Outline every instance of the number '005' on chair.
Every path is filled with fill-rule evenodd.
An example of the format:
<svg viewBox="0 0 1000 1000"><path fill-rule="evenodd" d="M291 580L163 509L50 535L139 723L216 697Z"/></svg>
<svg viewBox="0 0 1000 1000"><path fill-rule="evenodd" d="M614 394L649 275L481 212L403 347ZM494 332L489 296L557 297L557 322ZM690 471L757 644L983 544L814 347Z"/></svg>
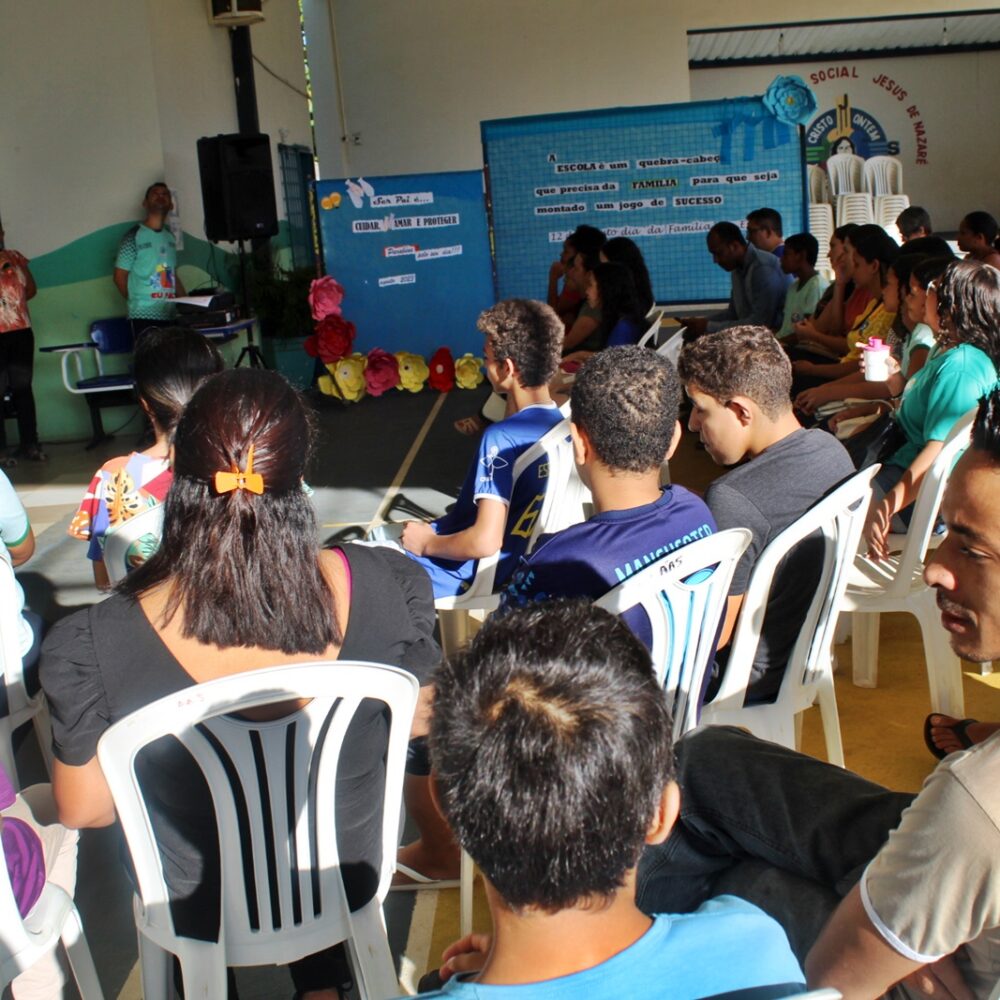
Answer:
<svg viewBox="0 0 1000 1000"><path fill-rule="evenodd" d="M186 997L226 997L226 967L285 964L345 941L361 998L388 998L400 993L380 909L394 870L405 756L419 685L412 675L390 666L348 661L322 661L254 670L190 687L151 703L108 728L98 744L98 757L115 802L132 859L138 885L135 909L145 998L163 1000L169 995L170 952L179 958ZM182 937L175 932L160 854L136 773L136 757L144 747L163 736L174 736L193 758L208 783L218 828L222 875L221 926L217 943ZM367 905L351 913L344 892L336 839L335 809L337 764L347 730L362 700L383 701L390 714L381 832L382 854L378 891ZM260 706L311 698L299 711L272 721L252 721L235 715Z"/></svg>

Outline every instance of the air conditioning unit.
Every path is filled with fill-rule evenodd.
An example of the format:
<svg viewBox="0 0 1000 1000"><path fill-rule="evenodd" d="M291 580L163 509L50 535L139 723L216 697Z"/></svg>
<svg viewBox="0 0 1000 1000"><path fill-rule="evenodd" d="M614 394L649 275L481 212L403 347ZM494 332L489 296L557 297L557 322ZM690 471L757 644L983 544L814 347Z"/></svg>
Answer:
<svg viewBox="0 0 1000 1000"><path fill-rule="evenodd" d="M262 11L262 0L209 0L209 18L212 24L222 27L233 27L257 23L265 20Z"/></svg>

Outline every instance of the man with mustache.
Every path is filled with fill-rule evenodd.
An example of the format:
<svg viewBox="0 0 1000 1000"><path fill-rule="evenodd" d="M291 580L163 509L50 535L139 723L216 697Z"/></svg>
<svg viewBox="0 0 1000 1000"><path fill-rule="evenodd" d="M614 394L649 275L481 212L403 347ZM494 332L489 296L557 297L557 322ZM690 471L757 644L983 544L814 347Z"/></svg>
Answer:
<svg viewBox="0 0 1000 1000"><path fill-rule="evenodd" d="M782 923L805 967L810 988L835 987L848 999L878 997L899 983L904 995L987 1000L1000 979L1000 736L992 735L971 749L948 756L928 778L918 796L890 792L851 773L754 738L741 731L719 727L701 731L678 743L678 758L684 806L678 823L666 844L647 850L640 866L637 899L644 912L680 912L722 892L753 901ZM1000 659L1000 605L994 597L1000 584L1000 387L982 400L968 451L954 468L941 510L949 532L925 570L925 579L937 591L942 620L957 654L973 662Z"/></svg>

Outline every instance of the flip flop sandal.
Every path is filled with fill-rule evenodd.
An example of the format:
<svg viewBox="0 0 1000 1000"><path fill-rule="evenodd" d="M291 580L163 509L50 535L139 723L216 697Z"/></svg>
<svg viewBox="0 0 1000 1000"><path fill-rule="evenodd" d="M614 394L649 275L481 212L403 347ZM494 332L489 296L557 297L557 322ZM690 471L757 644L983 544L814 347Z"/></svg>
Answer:
<svg viewBox="0 0 1000 1000"><path fill-rule="evenodd" d="M962 719L948 726L940 725L932 727L931 718L942 713L932 713L926 717L924 724L924 742L928 749L937 759L942 760L951 753L959 751L945 751L934 744L931 732L932 728L950 729L960 743L963 749L969 748L974 745L967 733L967 729L971 724L975 724L978 720L970 718Z"/></svg>
<svg viewBox="0 0 1000 1000"><path fill-rule="evenodd" d="M391 885L389 891L411 891L459 888L461 884L461 879L433 879L404 864L397 862L395 871L412 880L410 883L395 884Z"/></svg>

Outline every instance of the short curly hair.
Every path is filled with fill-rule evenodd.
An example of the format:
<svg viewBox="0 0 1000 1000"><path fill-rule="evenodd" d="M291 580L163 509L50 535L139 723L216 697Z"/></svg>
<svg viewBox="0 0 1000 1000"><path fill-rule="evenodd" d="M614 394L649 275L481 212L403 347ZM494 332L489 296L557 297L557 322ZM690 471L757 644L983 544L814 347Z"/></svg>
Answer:
<svg viewBox="0 0 1000 1000"><path fill-rule="evenodd" d="M755 402L769 419L777 419L790 409L792 373L790 360L773 333L764 326L739 325L700 337L682 349L678 363L678 372L685 389L694 386L720 402L728 402L736 396L744 396Z"/></svg>
<svg viewBox="0 0 1000 1000"><path fill-rule="evenodd" d="M487 336L497 363L502 363L509 358L513 362L520 385L525 388L537 388L547 384L555 374L560 360L565 328L554 310L543 302L525 299L507 299L482 312L477 321L478 329Z"/></svg>
<svg viewBox="0 0 1000 1000"><path fill-rule="evenodd" d="M623 346L608 349L590 358L579 371L572 389L571 402L572 421L587 434L600 461L611 469L632 472L643 472L660 467L670 446L678 415L680 385L676 372L670 362L645 347Z"/></svg>

